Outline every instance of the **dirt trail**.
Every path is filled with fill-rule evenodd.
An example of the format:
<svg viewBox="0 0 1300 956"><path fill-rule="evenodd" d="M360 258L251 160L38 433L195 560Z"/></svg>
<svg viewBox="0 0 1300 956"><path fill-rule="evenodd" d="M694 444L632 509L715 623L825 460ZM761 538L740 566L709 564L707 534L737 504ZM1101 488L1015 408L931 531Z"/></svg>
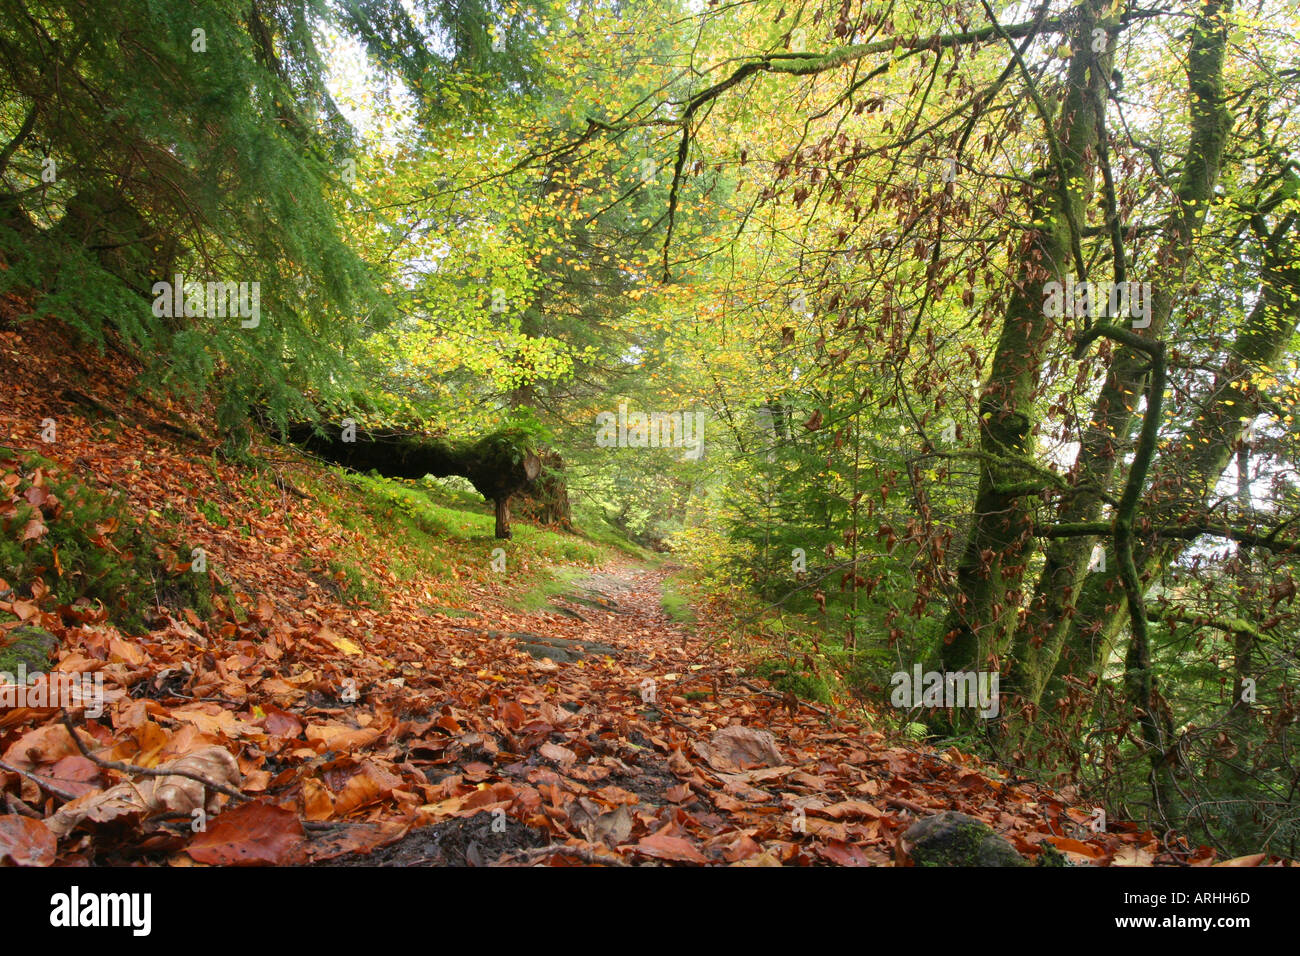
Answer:
<svg viewBox="0 0 1300 956"><path fill-rule="evenodd" d="M543 610L524 615L489 611L479 621L499 621L515 630L486 629L467 622L453 627L486 642L509 642L536 661L530 665L561 698L558 725L530 759L503 768L505 777L576 792L572 803L560 797L564 827L583 838L550 845L555 807L549 809L545 827L522 826L507 813L477 814L416 829L396 843L367 854L350 854L328 865L521 864L546 860L624 864L613 847L633 833L633 814L648 820L701 808L671 768L656 726L677 721L665 713L688 699L672 693L661 703L659 688L678 689L682 672L716 675L722 664L700 662L709 655L688 648L690 633L667 617L661 605L666 570L620 563L578 580ZM685 692L700 699L706 692L698 689Z"/></svg>
<svg viewBox="0 0 1300 956"><path fill-rule="evenodd" d="M367 856L346 857L336 862L373 865L463 864L478 865L593 864L878 865L892 862L897 835L923 815L955 808L980 815L1031 854L1041 839L1071 823L1063 804L1029 790L1006 786L981 771L978 760L959 753L886 746L882 735L787 701L742 676L735 663L712 652L689 630L670 621L660 606L665 571L617 565L580 582L545 611L525 616L501 615L511 632L458 625L484 642L508 644L534 658L524 665L535 680L514 699L520 708L492 761L459 761L460 780L474 780L488 797Z"/></svg>

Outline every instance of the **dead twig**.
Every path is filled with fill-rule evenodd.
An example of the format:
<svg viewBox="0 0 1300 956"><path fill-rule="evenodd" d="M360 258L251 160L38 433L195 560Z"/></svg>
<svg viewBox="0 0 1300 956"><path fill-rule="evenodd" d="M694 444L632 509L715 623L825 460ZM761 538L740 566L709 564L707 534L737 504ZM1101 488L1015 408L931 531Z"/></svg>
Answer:
<svg viewBox="0 0 1300 956"><path fill-rule="evenodd" d="M600 854L588 849L561 844L514 853L501 858L497 865L512 863L532 863L550 856L561 855L573 856L586 863L619 867L626 867L631 865L617 856Z"/></svg>
<svg viewBox="0 0 1300 956"><path fill-rule="evenodd" d="M43 820L45 816L10 793L5 793L5 803L10 812L30 818L34 819Z"/></svg>
<svg viewBox="0 0 1300 956"><path fill-rule="evenodd" d="M0 760L0 769L17 774L35 783L40 787L55 796L65 801L76 799L77 795L62 789L36 774Z"/></svg>
<svg viewBox="0 0 1300 956"><path fill-rule="evenodd" d="M251 798L239 791L198 774L182 770L148 768L125 762L104 760L92 754L81 740L66 711L61 710L61 720L69 734L83 756L99 767L129 774L159 777L176 776L196 781L210 789L228 796L235 800L246 801Z"/></svg>

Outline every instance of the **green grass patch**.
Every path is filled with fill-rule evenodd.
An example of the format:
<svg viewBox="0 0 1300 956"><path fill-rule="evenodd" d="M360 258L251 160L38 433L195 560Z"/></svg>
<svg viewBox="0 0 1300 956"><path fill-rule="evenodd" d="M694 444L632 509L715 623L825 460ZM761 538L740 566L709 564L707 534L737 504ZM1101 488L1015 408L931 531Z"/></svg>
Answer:
<svg viewBox="0 0 1300 956"><path fill-rule="evenodd" d="M210 501L199 499L195 499L194 504L196 511L200 514L212 525L223 528L228 527L229 522L216 504Z"/></svg>
<svg viewBox="0 0 1300 956"><path fill-rule="evenodd" d="M573 589L576 584L588 576L586 572L577 568L560 568L548 573L544 572L540 575L540 580L514 595L506 604L514 609L530 612L536 612L545 609L557 595ZM536 573L533 578L539 577Z"/></svg>
<svg viewBox="0 0 1300 956"><path fill-rule="evenodd" d="M523 521L512 522L512 540L496 539L493 508L465 484L454 479L429 479L407 482L333 468L323 472L312 470L295 474L294 480L326 509L332 521L363 539L347 558L360 568L360 576L349 576L345 569L331 569L344 574L342 585L363 601L375 595L365 584L364 567L379 559L400 582L414 582L431 577L438 579L438 598L455 604L463 590L453 581L453 571L469 569L481 578L490 577L495 550L504 549L506 571L499 579L507 590L506 605L525 611L540 611L558 594L573 587L588 572L568 565L597 566L609 560L614 550L644 559L654 557L632 544L604 521L596 523L597 535L572 534L537 528ZM362 560L362 551L375 555L372 560Z"/></svg>
<svg viewBox="0 0 1300 956"><path fill-rule="evenodd" d="M347 602L353 604L365 604L382 612L388 609L388 601L378 582L364 572L358 564L348 560L332 559L327 562L328 571L338 584L341 596Z"/></svg>
<svg viewBox="0 0 1300 956"><path fill-rule="evenodd" d="M685 592L686 579L683 573L668 576L664 581L661 599L661 606L669 618L678 623L687 625L695 623L695 615L690 603L690 598Z"/></svg>

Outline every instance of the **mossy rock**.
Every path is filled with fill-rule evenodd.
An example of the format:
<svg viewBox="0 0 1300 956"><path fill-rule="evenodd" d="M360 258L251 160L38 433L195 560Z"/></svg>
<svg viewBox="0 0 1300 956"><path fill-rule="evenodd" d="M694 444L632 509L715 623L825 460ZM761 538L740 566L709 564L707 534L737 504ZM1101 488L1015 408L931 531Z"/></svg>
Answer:
<svg viewBox="0 0 1300 956"><path fill-rule="evenodd" d="M538 659L548 658L556 663L567 663L572 662L582 656L581 653L575 653L552 645L546 644L518 643L517 648Z"/></svg>
<svg viewBox="0 0 1300 956"><path fill-rule="evenodd" d="M556 662L570 662L590 654L612 656L618 654L618 648L598 642L551 637L525 632L514 632L486 631L483 636L493 639L508 638L514 640L518 648L537 658L549 657Z"/></svg>
<svg viewBox="0 0 1300 956"><path fill-rule="evenodd" d="M563 648L575 653L605 656L614 656L619 653L618 649L608 644L582 639L570 639L554 637L540 637L529 634L515 634L511 637L532 643L538 643Z"/></svg>
<svg viewBox="0 0 1300 956"><path fill-rule="evenodd" d="M1067 857L1051 843L1045 841L1039 844L1040 852L1035 862L1035 866L1046 867L1068 867L1072 865Z"/></svg>
<svg viewBox="0 0 1300 956"><path fill-rule="evenodd" d="M952 810L922 819L911 826L903 835L903 841L908 847L908 855L916 866L992 866L1001 867L1030 865L1007 841L986 824L967 815Z"/></svg>
<svg viewBox="0 0 1300 956"><path fill-rule="evenodd" d="M59 641L55 636L39 628L28 626L21 626L10 631L0 639L0 672L13 676L18 673L20 665L27 674L47 671L55 659Z"/></svg>

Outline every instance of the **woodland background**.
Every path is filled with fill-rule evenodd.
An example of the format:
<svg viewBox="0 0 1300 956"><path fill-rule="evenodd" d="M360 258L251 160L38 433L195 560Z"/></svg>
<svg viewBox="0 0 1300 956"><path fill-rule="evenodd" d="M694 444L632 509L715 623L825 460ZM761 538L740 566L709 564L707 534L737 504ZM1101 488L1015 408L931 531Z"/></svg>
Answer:
<svg viewBox="0 0 1300 956"><path fill-rule="evenodd" d="M54 322L72 331L79 354L129 355L143 362L137 391L208 414L220 457L239 462L296 424L341 422L463 443L494 434L544 463L544 490L516 496L516 518L623 535L682 563L681 601L726 604L773 686L813 702L880 705L900 734L951 741L1158 828L1173 826L1225 851L1295 854L1300 833L1295 562L1300 548L1295 330L1300 314L1297 8L1282 0L1047 0L1043 2L579 0L528 4L490 0L45 0L0 0L0 290L25 304L10 320L32 334ZM888 709L891 676L914 667L999 672L1003 697L998 720ZM596 417L623 404L638 411L707 412L703 453L599 446ZM153 315L153 284L180 274L197 281L260 282L261 321ZM1150 326L1106 313L1049 315L1048 283L1149 283ZM7 514L0 556L11 585L55 561L24 535L31 511ZM107 571L61 599L115 594Z"/></svg>

